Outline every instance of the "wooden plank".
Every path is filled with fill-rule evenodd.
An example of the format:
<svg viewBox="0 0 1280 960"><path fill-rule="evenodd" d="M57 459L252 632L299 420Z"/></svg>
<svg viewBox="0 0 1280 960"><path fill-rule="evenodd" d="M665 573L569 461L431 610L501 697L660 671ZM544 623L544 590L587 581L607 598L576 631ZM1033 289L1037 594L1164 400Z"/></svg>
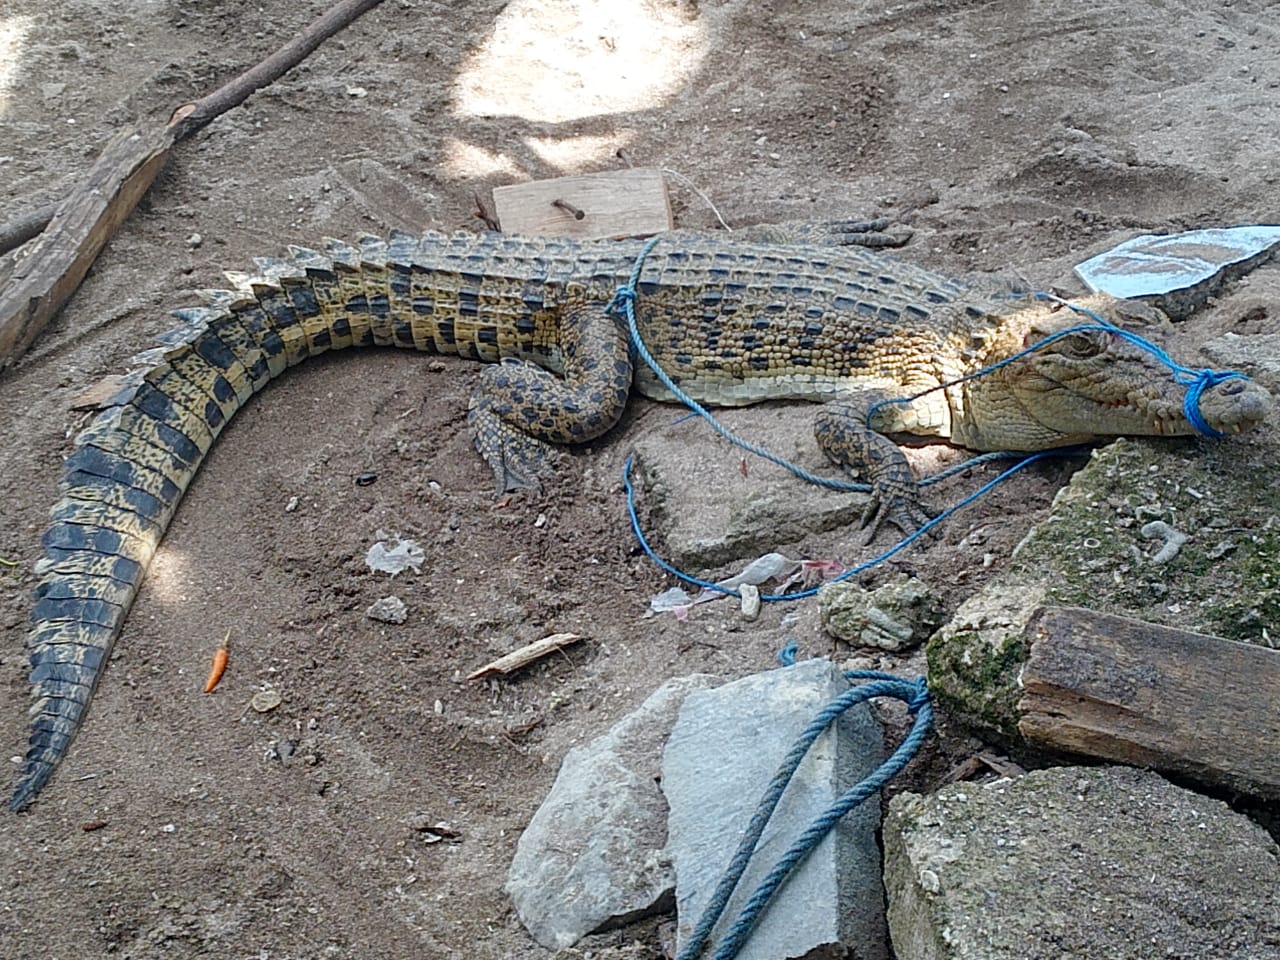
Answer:
<svg viewBox="0 0 1280 960"><path fill-rule="evenodd" d="M43 227L43 232L25 258L19 260L0 293L0 370L18 360L83 280L95 259L153 182L174 144L207 124L292 68L324 41L383 0L342 0L266 59L199 100L180 105L163 127L136 127L116 135L94 164L85 180L51 211L45 207L0 228L5 244L23 242ZM47 227L38 221L50 214Z"/></svg>
<svg viewBox="0 0 1280 960"><path fill-rule="evenodd" d="M1280 651L1077 608L1046 607L1037 612L1025 629L1030 651L1022 672L1019 731L1030 744L1060 752L1082 754L1178 774L1259 797L1280 800Z"/></svg>
<svg viewBox="0 0 1280 960"><path fill-rule="evenodd" d="M498 187L493 190L494 206L503 232L536 235L567 236L586 239L602 239L646 236L672 229L673 221L664 178L660 170L651 168L634 168L612 172L559 178Z"/></svg>
<svg viewBox="0 0 1280 960"><path fill-rule="evenodd" d="M99 157L82 183L59 205L53 219L26 256L18 262L0 298L0 367L21 356L82 281L98 255L144 194L164 164L175 138L172 127L137 127L118 134Z"/></svg>

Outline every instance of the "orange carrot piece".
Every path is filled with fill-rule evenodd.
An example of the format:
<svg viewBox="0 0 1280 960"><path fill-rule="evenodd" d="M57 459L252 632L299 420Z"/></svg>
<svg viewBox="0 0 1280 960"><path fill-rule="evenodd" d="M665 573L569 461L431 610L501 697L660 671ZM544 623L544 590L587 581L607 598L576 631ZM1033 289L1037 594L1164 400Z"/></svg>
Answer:
<svg viewBox="0 0 1280 960"><path fill-rule="evenodd" d="M229 642L230 630L228 630L221 646L216 650L204 689L205 694L212 692L218 684L227 666L229 657Z"/></svg>

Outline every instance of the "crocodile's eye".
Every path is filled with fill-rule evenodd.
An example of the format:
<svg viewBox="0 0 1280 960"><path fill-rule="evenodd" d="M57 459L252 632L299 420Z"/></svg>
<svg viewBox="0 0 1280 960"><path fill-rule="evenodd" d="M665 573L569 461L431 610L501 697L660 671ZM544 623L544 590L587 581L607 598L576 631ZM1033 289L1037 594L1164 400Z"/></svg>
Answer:
<svg viewBox="0 0 1280 960"><path fill-rule="evenodd" d="M1060 343L1060 350L1068 356L1077 359L1086 359L1098 355L1104 348L1104 341L1099 337L1081 333L1066 336Z"/></svg>

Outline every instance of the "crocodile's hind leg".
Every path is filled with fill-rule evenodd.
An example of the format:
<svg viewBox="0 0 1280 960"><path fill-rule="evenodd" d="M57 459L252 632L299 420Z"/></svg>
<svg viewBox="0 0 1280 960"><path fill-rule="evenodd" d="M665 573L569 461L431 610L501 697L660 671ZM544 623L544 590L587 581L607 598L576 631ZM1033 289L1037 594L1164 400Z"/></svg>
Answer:
<svg viewBox="0 0 1280 960"><path fill-rule="evenodd" d="M913 534L931 518L920 503L918 483L902 451L885 433L909 433L944 436L949 434L950 412L941 393L934 393L907 403L888 403L904 391L896 390L891 394L879 388L866 388L824 404L815 418L814 429L817 442L829 458L872 487L872 502L861 525L868 530L868 539L872 539L886 520L907 535Z"/></svg>
<svg viewBox="0 0 1280 960"><path fill-rule="evenodd" d="M469 406L468 418L476 447L492 469L498 493L521 488L537 489L550 473L555 453L550 445L588 442L608 431L622 415L631 386L632 369L627 338L620 322L606 314L602 303L567 311L561 320L560 347L564 362L563 378L525 360L510 358L483 369Z"/></svg>

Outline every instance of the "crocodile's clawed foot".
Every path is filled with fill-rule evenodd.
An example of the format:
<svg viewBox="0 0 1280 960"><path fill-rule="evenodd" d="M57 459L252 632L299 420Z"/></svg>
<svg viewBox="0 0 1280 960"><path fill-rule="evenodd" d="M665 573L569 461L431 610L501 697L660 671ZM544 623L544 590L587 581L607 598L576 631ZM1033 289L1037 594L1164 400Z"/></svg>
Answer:
<svg viewBox="0 0 1280 960"><path fill-rule="evenodd" d="M904 246L912 237L914 231L900 225L897 230L889 230L896 222L890 218L880 218L871 220L840 220L817 224L819 228L825 229L827 236L826 243L843 246L861 246L875 248L895 248Z"/></svg>
<svg viewBox="0 0 1280 960"><path fill-rule="evenodd" d="M558 451L552 445L537 439L507 424L482 401L472 407L468 414L468 421L473 433L474 446L493 471L496 493L500 495L519 490L541 491L543 481L552 478Z"/></svg>
<svg viewBox="0 0 1280 960"><path fill-rule="evenodd" d="M886 522L898 529L905 539L913 536L933 519L921 504L914 484L904 484L892 481L883 481L873 484L872 499L863 515L860 526L864 531L864 544L870 544ZM931 529L929 534L936 539L937 533Z"/></svg>

